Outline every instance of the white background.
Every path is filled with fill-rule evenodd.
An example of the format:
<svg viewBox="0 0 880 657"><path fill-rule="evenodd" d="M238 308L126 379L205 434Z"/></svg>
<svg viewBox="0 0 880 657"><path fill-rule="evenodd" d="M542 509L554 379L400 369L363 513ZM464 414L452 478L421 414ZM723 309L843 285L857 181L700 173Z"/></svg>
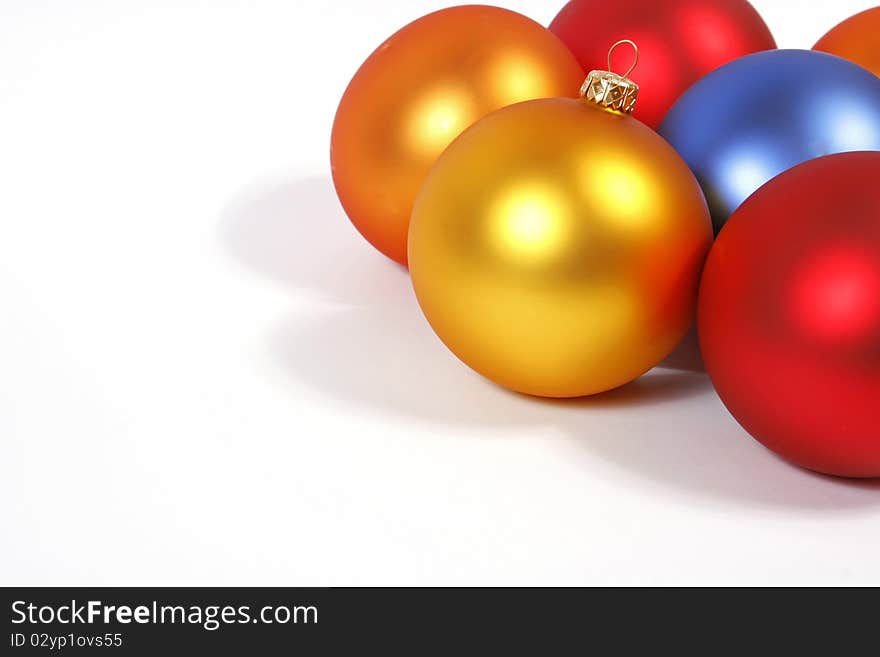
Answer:
<svg viewBox="0 0 880 657"><path fill-rule="evenodd" d="M526 399L495 388L458 363L435 338L417 309L405 272L368 247L344 218L329 181L329 130L337 102L356 67L390 32L444 3L424 0L142 1L0 0L0 583L9 585L774 584L880 584L880 484L831 480L790 467L753 442L726 413L704 375L683 369L657 370L638 383L597 399L562 403ZM782 47L809 47L837 21L871 5L871 1L756 1ZM547 24L563 1L535 0L503 3ZM693 365L692 345L678 354L677 364Z"/></svg>

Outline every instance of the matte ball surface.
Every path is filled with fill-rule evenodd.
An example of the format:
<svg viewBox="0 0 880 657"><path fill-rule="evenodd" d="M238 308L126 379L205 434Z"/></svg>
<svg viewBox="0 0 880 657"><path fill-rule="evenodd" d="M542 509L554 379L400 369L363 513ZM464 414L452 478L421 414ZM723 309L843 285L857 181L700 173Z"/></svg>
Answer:
<svg viewBox="0 0 880 657"><path fill-rule="evenodd" d="M412 282L421 307L438 336L466 364L498 384L519 392L548 397L574 397L606 391L635 379L666 357L693 322L699 273L713 236L707 208L697 182L680 157L654 131L631 117L610 112L574 99L543 99L515 105L489 115L463 134L441 157L427 179L413 211L409 249Z"/></svg>
<svg viewBox="0 0 880 657"><path fill-rule="evenodd" d="M825 155L860 150L880 150L880 79L855 64L828 54L803 50L777 50L748 56L725 65L691 87L673 107L660 128L660 132L686 160L702 184L717 231L746 198L771 178L805 161Z"/></svg>
<svg viewBox="0 0 880 657"><path fill-rule="evenodd" d="M842 57L862 66L880 77L880 7L876 7L860 13L844 21L835 27L819 40L814 49Z"/></svg>
<svg viewBox="0 0 880 657"><path fill-rule="evenodd" d="M880 153L852 153L819 158L788 171L761 188L733 216L721 232L708 259L700 291L698 330L707 371L728 409L749 433L769 448L797 464L823 473L855 477L880 477L880 184Z"/></svg>
<svg viewBox="0 0 880 657"><path fill-rule="evenodd" d="M339 198L352 222L368 241L389 257L405 265L407 230L413 203L425 175L447 145L466 128L489 112L513 103L543 97L576 96L585 74L562 42L541 25L517 13L489 6L461 6L436 12L407 25L381 45L358 70L342 98L333 127L331 149L333 177Z"/></svg>
<svg viewBox="0 0 880 657"><path fill-rule="evenodd" d="M630 77L640 85L642 92L634 116L655 129L675 100L692 84L716 68L736 58L759 51L776 48L776 44L766 24L747 0L574 0L564 6L549 27L571 48L586 71L606 68L606 55L610 45L621 39L632 39L638 46L641 53L639 66ZM627 65L622 58L617 68L625 69Z"/></svg>

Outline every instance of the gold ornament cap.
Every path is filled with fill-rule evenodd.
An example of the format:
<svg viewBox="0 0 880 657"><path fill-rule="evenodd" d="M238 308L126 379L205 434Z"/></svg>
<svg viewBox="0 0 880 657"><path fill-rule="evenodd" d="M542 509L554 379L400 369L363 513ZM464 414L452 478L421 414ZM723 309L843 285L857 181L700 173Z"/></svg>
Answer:
<svg viewBox="0 0 880 657"><path fill-rule="evenodd" d="M628 114L632 113L636 103L640 87L628 77L638 64L639 52L637 45L631 40L625 39L617 42L610 47L608 54L608 70L594 70L590 72L580 91L580 96L589 102L593 103L607 110ZM633 63L625 74L621 75L611 71L611 60L614 50L624 44L632 46L635 56Z"/></svg>

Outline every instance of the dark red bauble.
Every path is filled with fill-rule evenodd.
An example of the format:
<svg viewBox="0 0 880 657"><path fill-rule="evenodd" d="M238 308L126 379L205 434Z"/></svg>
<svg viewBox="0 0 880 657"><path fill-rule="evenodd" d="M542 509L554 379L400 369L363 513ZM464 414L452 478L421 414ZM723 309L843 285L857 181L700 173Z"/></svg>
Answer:
<svg viewBox="0 0 880 657"><path fill-rule="evenodd" d="M671 106L686 89L703 76L732 60L755 52L776 48L776 43L766 24L747 0L573 0L563 7L549 28L566 43L586 70L605 69L608 48L619 39L630 39L638 45L640 52L639 65L629 77L640 85L641 91L634 116L656 130ZM629 66L629 62L622 59L614 65L623 73ZM619 57L630 56L625 50Z"/></svg>
<svg viewBox="0 0 880 657"><path fill-rule="evenodd" d="M753 194L728 220L710 253L702 280L698 310L699 337L707 370L723 402L743 427L764 445L798 465L827 474L854 477L880 477L880 152L857 152L829 156L807 162L776 177Z"/></svg>

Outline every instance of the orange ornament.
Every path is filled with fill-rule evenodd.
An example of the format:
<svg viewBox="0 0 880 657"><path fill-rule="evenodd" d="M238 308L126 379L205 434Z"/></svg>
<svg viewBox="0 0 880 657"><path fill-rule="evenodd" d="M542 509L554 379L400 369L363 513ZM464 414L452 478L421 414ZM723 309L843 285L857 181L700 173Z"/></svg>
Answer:
<svg viewBox="0 0 880 657"><path fill-rule="evenodd" d="M547 97L575 96L585 72L561 40L544 27L521 14L495 7L474 5L455 7L432 13L404 27L384 43L362 65L347 88L336 115L331 138L331 160L334 183L342 205L356 228L381 252L402 264L407 265L407 233L413 204L425 176L444 149L469 126L492 111L517 102Z"/></svg>
<svg viewBox="0 0 880 657"><path fill-rule="evenodd" d="M880 76L880 6L862 12L840 23L819 40L814 49L832 54L849 60Z"/></svg>

